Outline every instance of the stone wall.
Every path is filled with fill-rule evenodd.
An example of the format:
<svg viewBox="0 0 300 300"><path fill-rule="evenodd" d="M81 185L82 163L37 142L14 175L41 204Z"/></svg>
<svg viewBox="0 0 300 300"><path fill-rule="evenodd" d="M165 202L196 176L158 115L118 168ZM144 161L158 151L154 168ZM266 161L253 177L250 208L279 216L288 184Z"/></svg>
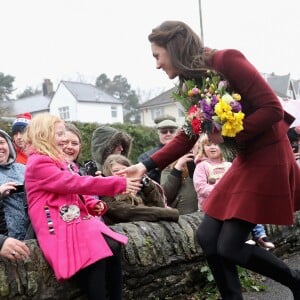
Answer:
<svg viewBox="0 0 300 300"><path fill-rule="evenodd" d="M111 227L116 231L126 234L129 238L129 242L124 248L123 258L124 274L124 299L185 299L184 295L192 293L201 288L201 267L205 264L202 252L195 239L195 231L202 218L202 214L196 213L181 216L178 223L168 222L142 222L122 223ZM31 250L30 259L14 263L0 257L0 299L27 299L40 300L47 299L51 300L86 299L73 280L60 283L56 281L52 271L45 261L35 239L26 241ZM300 214L297 212L295 226L266 226L268 233L276 244L275 254L281 256L300 250Z"/></svg>

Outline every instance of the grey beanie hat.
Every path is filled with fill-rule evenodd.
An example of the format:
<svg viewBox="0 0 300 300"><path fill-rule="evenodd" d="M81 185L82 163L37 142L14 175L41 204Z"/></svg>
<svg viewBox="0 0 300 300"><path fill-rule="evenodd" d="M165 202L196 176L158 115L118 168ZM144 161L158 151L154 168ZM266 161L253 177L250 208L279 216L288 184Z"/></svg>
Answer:
<svg viewBox="0 0 300 300"><path fill-rule="evenodd" d="M8 133L7 133L3 130L0 129L0 136L4 138L6 141L8 145L9 149L9 155L8 159L7 164L13 163L16 159L16 151L13 145L11 138Z"/></svg>

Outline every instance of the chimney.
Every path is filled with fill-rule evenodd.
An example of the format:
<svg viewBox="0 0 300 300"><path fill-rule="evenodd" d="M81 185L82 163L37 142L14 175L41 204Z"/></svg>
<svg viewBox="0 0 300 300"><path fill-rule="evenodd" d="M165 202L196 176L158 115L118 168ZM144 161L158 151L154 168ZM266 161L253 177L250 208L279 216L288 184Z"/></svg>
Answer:
<svg viewBox="0 0 300 300"><path fill-rule="evenodd" d="M43 95L44 96L51 96L53 93L53 84L50 79L44 79L44 81L42 85Z"/></svg>

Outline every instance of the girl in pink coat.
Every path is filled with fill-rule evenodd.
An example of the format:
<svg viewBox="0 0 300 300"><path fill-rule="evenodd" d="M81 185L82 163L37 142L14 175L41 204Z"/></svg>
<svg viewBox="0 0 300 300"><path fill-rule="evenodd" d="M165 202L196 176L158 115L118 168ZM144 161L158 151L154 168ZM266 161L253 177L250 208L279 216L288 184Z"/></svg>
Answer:
<svg viewBox="0 0 300 300"><path fill-rule="evenodd" d="M97 218L107 210L105 204L91 196L82 195L104 195L111 196L124 192L133 192L139 190L140 184L138 179L127 179L123 177L103 177L81 176L71 171L64 159L62 149L66 140L64 122L58 117L48 114L41 114L34 117L28 127L26 140L28 144L29 159L26 167L25 180L27 194L29 215L40 246L45 258L53 269L56 277L59 281L67 279L75 275L79 277L87 291L88 299L106 299L106 285L111 299L122 299L122 279L120 255L120 245L127 243L127 237L113 231ZM107 286L104 278L108 278Z"/></svg>

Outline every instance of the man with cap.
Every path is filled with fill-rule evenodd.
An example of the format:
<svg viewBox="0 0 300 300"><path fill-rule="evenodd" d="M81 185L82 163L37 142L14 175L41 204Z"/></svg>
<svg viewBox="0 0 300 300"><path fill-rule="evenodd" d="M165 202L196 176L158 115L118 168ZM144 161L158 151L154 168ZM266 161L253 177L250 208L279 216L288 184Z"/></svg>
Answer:
<svg viewBox="0 0 300 300"><path fill-rule="evenodd" d="M23 138L24 133L27 126L31 120L32 117L30 113L22 113L24 114L17 115L15 120L12 125L12 132L13 140L17 155L16 158L16 162L23 164L27 164L27 156L25 152L25 142Z"/></svg>
<svg viewBox="0 0 300 300"><path fill-rule="evenodd" d="M177 133L178 127L177 123L175 122L175 118L170 118L166 119L160 119L156 126L158 134L159 139L159 143L157 147L153 148L142 154L138 157L138 162L140 162L150 158L150 156L159 150L165 145L171 141ZM147 173L147 175L158 183L160 183L161 171L160 169L156 168Z"/></svg>

